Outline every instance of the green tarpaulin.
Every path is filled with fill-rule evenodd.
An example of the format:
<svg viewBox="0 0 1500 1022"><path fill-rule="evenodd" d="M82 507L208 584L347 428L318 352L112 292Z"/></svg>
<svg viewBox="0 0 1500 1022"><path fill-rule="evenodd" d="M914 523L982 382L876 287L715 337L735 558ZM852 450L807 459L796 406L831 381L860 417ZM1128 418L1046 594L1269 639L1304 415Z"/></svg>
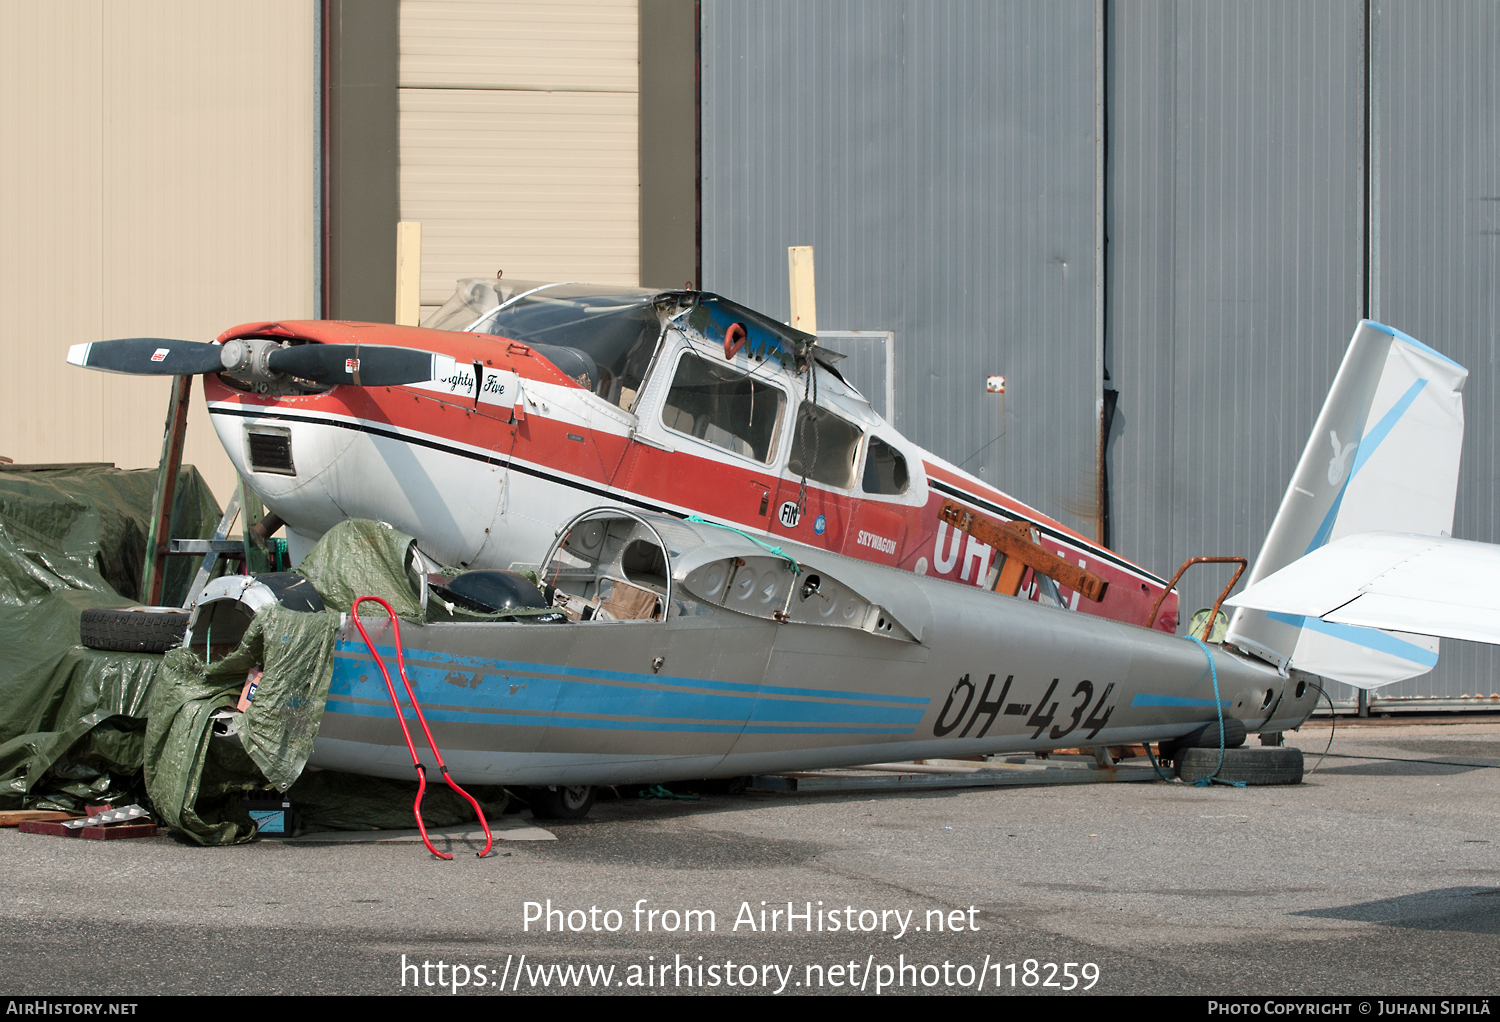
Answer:
<svg viewBox="0 0 1500 1022"><path fill-rule="evenodd" d="M139 772L149 688L161 656L88 650L79 645L79 617L84 608L126 606L137 600L156 471L84 468L33 472L0 471L0 807L19 808L22 804L71 809L126 793L131 777ZM219 518L219 509L198 471L184 465L177 486L170 537L208 538ZM180 603L197 567L197 558L174 558L168 563L164 601Z"/></svg>
<svg viewBox="0 0 1500 1022"><path fill-rule="evenodd" d="M145 739L144 778L151 800L168 825L202 844L232 843L253 837L256 829L234 793L269 787L284 791L298 778L310 755L325 706L332 669L333 638L338 626L338 614L303 613L272 604L258 613L236 651L208 667L191 651L179 648L165 654L154 685ZM250 668L265 665L255 698L246 712L234 718L239 741L213 740L211 733L212 715L223 707L236 705Z"/></svg>
<svg viewBox="0 0 1500 1022"><path fill-rule="evenodd" d="M333 642L339 619L358 595L381 595L407 621L492 618L455 610L434 599L422 614L412 538L379 523L357 520L340 523L315 546L301 567L330 610L307 614L272 605L258 614L235 652L207 667L193 652L179 648L164 655L95 651L79 645L79 614L85 608L134 604L143 560L155 472L92 469L0 474L0 806L78 809L86 804L146 798L162 821L197 844L235 844L255 837L255 826L239 803L242 792L270 787L292 801L300 830L410 828L416 783L304 769L319 727L331 679ZM178 486L170 536L201 539L212 534L220 512L196 470L185 466ZM473 819L471 807L440 783L430 784L422 813L431 827ZM212 737L212 717L221 709L235 706L250 667L265 668L249 711L233 718L237 742ZM198 564L195 557L169 561L164 602L179 604ZM472 788L487 812L499 814L507 799L502 787ZM360 613L384 611L366 604Z"/></svg>

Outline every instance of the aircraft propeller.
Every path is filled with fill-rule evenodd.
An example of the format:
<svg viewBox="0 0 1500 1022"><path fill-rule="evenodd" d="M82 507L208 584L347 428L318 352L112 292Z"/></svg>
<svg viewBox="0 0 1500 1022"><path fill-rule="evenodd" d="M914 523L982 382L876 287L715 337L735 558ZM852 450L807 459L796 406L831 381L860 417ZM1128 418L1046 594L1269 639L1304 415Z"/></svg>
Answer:
<svg viewBox="0 0 1500 1022"><path fill-rule="evenodd" d="M326 385L389 386L439 379L454 372L453 358L418 349L380 345L306 344L284 347L278 341L256 338L231 340L223 344L156 338L125 338L70 346L68 363L102 371L136 375L161 375L170 376L224 373L247 382L268 382L285 375Z"/></svg>

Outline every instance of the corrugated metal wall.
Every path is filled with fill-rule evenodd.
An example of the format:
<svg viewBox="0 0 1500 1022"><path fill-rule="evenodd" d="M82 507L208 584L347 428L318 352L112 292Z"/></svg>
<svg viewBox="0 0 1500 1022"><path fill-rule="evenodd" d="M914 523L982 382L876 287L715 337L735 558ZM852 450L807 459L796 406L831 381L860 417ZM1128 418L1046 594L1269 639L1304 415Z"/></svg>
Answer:
<svg viewBox="0 0 1500 1022"><path fill-rule="evenodd" d="M400 217L423 222L422 302L427 308L445 301L458 278L504 272L511 278L636 284L639 274L639 227L637 7L635 0L581 0L571 3L505 3L492 0L401 0L400 9Z"/></svg>
<svg viewBox="0 0 1500 1022"><path fill-rule="evenodd" d="M7 323L0 333L0 454L25 462L101 460L132 468L157 464L170 382L93 373L64 363L69 345L119 336L160 336L207 340L236 323L313 314L314 8L303 0L281 0L251 5L159 0L124 5L95 2L0 5L0 297ZM228 499L234 479L196 389L184 459L203 470L220 502Z"/></svg>
<svg viewBox="0 0 1500 1022"><path fill-rule="evenodd" d="M1374 7L1373 114L1377 158L1374 165L1376 265L1374 299L1378 318L1421 339L1471 369L1465 392L1466 429L1454 534L1466 539L1500 543L1500 485L1495 456L1500 443L1497 374L1500 370L1500 162L1500 80L1494 65L1500 50L1500 6L1479 0L1435 4L1414 0L1377 0ZM1444 640L1440 664L1430 675L1381 690L1378 695L1486 695L1500 690L1495 647Z"/></svg>
<svg viewBox="0 0 1500 1022"><path fill-rule="evenodd" d="M820 329L896 330L898 349L897 424L913 439L1092 535L1096 502L1097 390L1096 66L1097 7L1093 0L929 3L887 0L737 4L713 1L702 5L703 285L781 318L789 314L786 247L815 245ZM985 376L996 372L1009 377L1005 400L985 393Z"/></svg>
<svg viewBox="0 0 1500 1022"><path fill-rule="evenodd" d="M1188 557L1204 554L1256 556L1363 307L1363 12L1356 0L1311 5L1289 0L1252 4L1205 4L1192 0L1139 0L1108 5L1107 368L1119 396L1108 446L1113 547L1165 575ZM1234 569L1200 566L1185 579L1183 608L1208 607Z"/></svg>
<svg viewBox="0 0 1500 1022"><path fill-rule="evenodd" d="M1469 365L1468 424L1455 534L1500 542L1495 516L1497 253L1500 237L1500 85L1491 60L1500 49L1500 6L1479 0L1438 5L1412 0L1344 0L1209 5L1192 0L1110 0L1106 3L705 3L703 22L703 255L705 286L787 316L786 245L816 246L820 328L898 331L898 423L911 437L1089 532L1094 512L1094 298L1102 282L1106 383L1119 396L1107 448L1112 546L1163 574L1198 553L1256 555L1354 328L1365 309ZM1438 671L1379 694L1455 696L1495 690L1496 662L1489 648L1448 641ZM1190 573L1182 600L1189 609L1211 603L1229 569ZM1094 187L1105 190L1106 272L1092 272ZM1095 98L1104 102L1108 153L1098 176L1092 153ZM1095 18L1103 11L1104 86L1094 89ZM999 400L982 392L986 373L1008 376L1004 426Z"/></svg>

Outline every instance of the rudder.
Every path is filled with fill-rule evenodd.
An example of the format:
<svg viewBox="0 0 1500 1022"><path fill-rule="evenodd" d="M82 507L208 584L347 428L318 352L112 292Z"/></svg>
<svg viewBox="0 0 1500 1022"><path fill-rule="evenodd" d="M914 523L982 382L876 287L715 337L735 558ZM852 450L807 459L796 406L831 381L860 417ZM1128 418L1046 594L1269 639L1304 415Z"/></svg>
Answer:
<svg viewBox="0 0 1500 1022"><path fill-rule="evenodd" d="M1362 320L1358 326L1246 585L1250 585L1336 539L1368 531L1394 531L1447 536L1452 528L1464 422L1461 392L1469 371L1411 336L1374 321ZM1427 673L1438 663L1438 639L1240 608L1230 622L1226 640L1283 668L1289 665L1366 689Z"/></svg>

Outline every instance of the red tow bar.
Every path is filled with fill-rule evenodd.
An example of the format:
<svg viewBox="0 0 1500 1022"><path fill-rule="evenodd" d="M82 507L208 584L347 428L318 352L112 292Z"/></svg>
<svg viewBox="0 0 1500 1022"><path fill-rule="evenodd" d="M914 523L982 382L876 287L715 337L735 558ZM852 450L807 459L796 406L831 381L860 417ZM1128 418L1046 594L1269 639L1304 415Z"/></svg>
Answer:
<svg viewBox="0 0 1500 1022"><path fill-rule="evenodd" d="M360 604L366 600L375 602L385 609L393 624L393 636L399 673L411 703L446 783L472 806L486 835L486 846L477 856L484 857L491 851L493 839L483 812L476 800L452 779L436 745L405 670L397 615L386 601L377 596L361 596L355 600L351 611L354 621L372 656L381 670L419 780L419 788L414 806L414 814L424 844L435 857L451 860L454 856L437 851L429 839L421 813L421 806L426 784L425 768L420 762L404 717L404 713L385 664L378 653L360 621L357 611Z"/></svg>

